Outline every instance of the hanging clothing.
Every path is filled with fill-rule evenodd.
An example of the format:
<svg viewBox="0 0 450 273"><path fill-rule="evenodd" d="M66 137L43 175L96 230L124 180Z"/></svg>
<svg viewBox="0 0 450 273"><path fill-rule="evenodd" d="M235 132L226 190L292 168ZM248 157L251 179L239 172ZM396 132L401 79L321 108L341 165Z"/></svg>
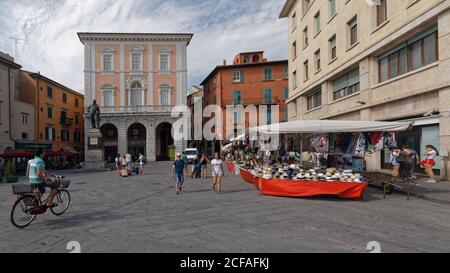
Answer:
<svg viewBox="0 0 450 273"><path fill-rule="evenodd" d="M330 153L334 153L335 149L335 147L334 134L330 134L332 133L328 134L328 152Z"/></svg>
<svg viewBox="0 0 450 273"><path fill-rule="evenodd" d="M348 133L342 133L340 139L340 143L341 151L344 153L346 153L352 141L352 134Z"/></svg>

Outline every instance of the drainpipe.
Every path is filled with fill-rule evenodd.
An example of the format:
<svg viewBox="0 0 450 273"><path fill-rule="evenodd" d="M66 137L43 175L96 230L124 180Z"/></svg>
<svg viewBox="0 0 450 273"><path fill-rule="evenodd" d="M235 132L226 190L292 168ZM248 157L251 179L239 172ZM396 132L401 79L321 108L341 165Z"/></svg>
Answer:
<svg viewBox="0 0 450 273"><path fill-rule="evenodd" d="M40 81L40 72L38 71L37 85L36 90L37 88L36 97L37 103L35 109L36 107L36 120L35 127L36 125L35 134L36 132L35 141L38 142L39 142L39 137L40 125L39 121L40 121L39 117L40 109L39 99Z"/></svg>
<svg viewBox="0 0 450 273"><path fill-rule="evenodd" d="M11 123L12 119L11 110L11 70L12 66L10 65L8 68L8 96L9 114L9 138L11 142L12 140ZM13 91L14 93L14 90Z"/></svg>

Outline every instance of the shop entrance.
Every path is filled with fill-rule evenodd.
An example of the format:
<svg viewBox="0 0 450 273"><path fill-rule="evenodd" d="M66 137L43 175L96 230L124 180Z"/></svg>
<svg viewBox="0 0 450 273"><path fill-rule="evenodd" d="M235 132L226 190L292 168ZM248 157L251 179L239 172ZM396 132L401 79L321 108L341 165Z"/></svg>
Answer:
<svg viewBox="0 0 450 273"><path fill-rule="evenodd" d="M116 127L112 124L104 124L100 129L101 133L102 133L104 149L104 158L107 163L114 163L117 156L118 150L118 131Z"/></svg>

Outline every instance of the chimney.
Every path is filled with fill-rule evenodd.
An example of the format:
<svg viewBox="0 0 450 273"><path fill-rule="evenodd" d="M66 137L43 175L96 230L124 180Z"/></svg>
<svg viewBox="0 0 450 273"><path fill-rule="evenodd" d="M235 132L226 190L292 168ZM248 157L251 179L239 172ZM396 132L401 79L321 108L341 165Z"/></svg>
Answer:
<svg viewBox="0 0 450 273"><path fill-rule="evenodd" d="M227 64L226 60L224 58L223 63L223 65L226 66Z"/></svg>

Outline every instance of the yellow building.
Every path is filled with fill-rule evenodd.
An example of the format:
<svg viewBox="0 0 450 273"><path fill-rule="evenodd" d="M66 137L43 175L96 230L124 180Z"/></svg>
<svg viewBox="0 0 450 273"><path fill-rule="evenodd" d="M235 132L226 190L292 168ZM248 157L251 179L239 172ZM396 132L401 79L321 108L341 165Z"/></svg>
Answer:
<svg viewBox="0 0 450 273"><path fill-rule="evenodd" d="M84 96L69 88L44 76L39 73L33 73L26 71L21 71L20 86L20 96L22 101L34 102L35 108L35 136L34 140L16 144L17 148L25 148L30 147L36 144L44 144L46 149L54 151L83 152L84 142L84 121L83 117L84 109Z"/></svg>

